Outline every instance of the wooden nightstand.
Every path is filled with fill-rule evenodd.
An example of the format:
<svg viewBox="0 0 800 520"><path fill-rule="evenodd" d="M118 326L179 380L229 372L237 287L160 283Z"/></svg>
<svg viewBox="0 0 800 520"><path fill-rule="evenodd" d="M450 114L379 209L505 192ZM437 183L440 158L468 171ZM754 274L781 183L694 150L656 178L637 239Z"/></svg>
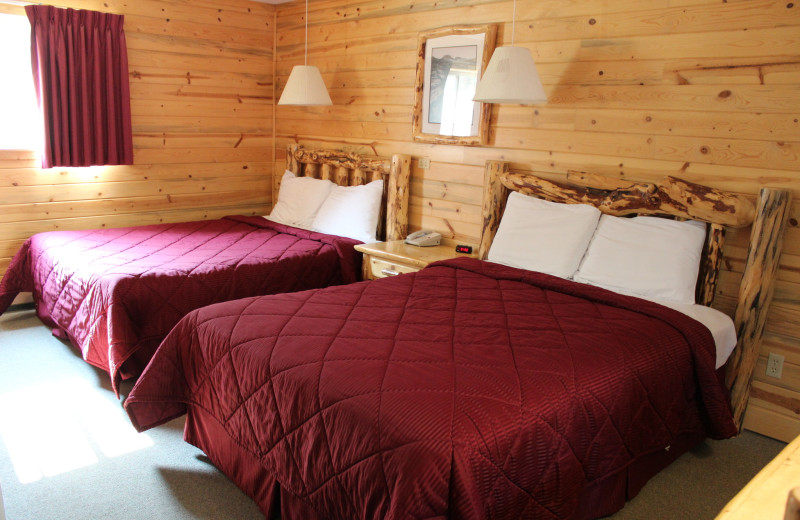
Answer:
<svg viewBox="0 0 800 520"><path fill-rule="evenodd" d="M364 254L362 267L363 279L374 279L406 273L415 272L436 261L464 256L469 257L475 257L475 254L461 254L455 252L455 245L444 245L425 247L412 246L407 244L402 240L356 245L355 249Z"/></svg>

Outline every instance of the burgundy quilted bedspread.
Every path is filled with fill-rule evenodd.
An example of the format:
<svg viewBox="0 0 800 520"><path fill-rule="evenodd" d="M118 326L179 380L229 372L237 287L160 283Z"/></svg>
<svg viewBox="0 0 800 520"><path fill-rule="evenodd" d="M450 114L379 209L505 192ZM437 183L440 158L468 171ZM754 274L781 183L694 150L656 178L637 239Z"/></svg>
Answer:
<svg viewBox="0 0 800 520"><path fill-rule="evenodd" d="M127 411L139 430L153 427L194 408L216 419L231 440L271 473L282 488L329 519L472 518L590 518L598 515L598 485L639 459L668 449L677 438L690 432L721 439L736 434L726 395L715 374L713 341L708 330L695 321L662 306L544 275L465 258L433 264L418 273L339 287L226 302L200 309L186 316L168 336L126 400Z"/></svg>
<svg viewBox="0 0 800 520"><path fill-rule="evenodd" d="M19 292L32 291L37 307L37 315L60 336L70 340L81 352L86 361L109 372L116 390L119 379L138 375L168 332L188 311L213 303L237 298L314 288L355 281L361 258L353 249L354 240L311 232L274 223L259 217L232 216L217 220L112 229L39 233L26 241L14 258L0 285L0 313L5 311Z"/></svg>

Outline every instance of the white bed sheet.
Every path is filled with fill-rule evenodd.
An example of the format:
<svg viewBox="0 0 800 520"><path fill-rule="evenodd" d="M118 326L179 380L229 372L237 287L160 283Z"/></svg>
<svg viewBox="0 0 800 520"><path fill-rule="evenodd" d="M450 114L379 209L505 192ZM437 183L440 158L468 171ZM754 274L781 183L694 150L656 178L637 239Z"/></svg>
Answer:
<svg viewBox="0 0 800 520"><path fill-rule="evenodd" d="M720 368L725 363L735 347L737 343L736 331L733 320L727 315L713 308L697 304L688 304L662 300L658 299L651 299L655 302L678 311L698 321L707 327L713 336L716 346L716 368Z"/></svg>

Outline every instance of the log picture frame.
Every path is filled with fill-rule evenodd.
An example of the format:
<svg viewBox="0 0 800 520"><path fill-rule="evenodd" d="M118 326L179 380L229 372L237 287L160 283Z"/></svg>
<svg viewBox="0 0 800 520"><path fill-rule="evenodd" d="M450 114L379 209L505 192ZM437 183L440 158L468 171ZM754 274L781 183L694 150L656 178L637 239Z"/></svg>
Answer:
<svg viewBox="0 0 800 520"><path fill-rule="evenodd" d="M477 25L459 25L440 28L420 33L416 71L415 99L412 128L414 141L438 144L487 145L491 104L471 101L478 83L495 48L497 29L497 24Z"/></svg>

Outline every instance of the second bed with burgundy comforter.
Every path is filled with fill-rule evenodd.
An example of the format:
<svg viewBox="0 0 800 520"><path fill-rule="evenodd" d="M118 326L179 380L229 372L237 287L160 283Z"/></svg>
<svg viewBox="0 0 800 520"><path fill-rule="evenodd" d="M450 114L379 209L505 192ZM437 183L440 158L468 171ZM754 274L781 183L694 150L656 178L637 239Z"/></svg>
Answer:
<svg viewBox="0 0 800 520"><path fill-rule="evenodd" d="M130 417L141 431L188 412L186 438L200 448L271 516L334 519L478 518L589 519L609 514L620 508L650 476L704 437L725 438L736 434L726 393L714 370L714 345L709 331L696 321L657 304L537 273L464 258L434 264L417 273L339 287L247 299L213 305L190 313L171 331L125 402Z"/></svg>
<svg viewBox="0 0 800 520"><path fill-rule="evenodd" d="M0 285L0 313L5 311L19 292L32 291L38 315L59 336L70 341L89 363L109 372L115 391L121 378L136 377L144 368L158 345L177 322L191 310L213 303L237 298L322 287L355 281L360 267L360 255L352 248L359 241L304 230L275 223L260 217L232 216L217 220L123 228L39 233L26 241L15 256Z"/></svg>

